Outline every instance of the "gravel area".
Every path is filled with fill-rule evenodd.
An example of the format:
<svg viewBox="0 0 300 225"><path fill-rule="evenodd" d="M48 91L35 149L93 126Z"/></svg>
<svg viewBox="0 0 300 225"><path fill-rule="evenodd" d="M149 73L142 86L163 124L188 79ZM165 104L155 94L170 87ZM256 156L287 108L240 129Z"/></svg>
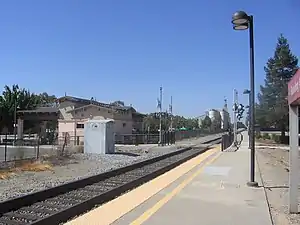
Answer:
<svg viewBox="0 0 300 225"><path fill-rule="evenodd" d="M269 202L270 206L271 214L275 225L300 225L300 214L289 214L288 209L288 190L289 180L288 176L289 170L289 155L288 149L269 147L263 146L265 147L257 147L257 158L259 165L260 170ZM300 188L299 190L299 197L300 195ZM300 197L299 200L300 203ZM299 207L300 210L300 204Z"/></svg>
<svg viewBox="0 0 300 225"><path fill-rule="evenodd" d="M67 157L52 157L46 159L52 166L52 170L42 171L38 172L22 171L16 172L7 179L0 179L0 202L3 201L30 193L59 185L64 183L80 179L89 176L101 173L128 165L140 161L160 155L168 153L189 145L199 145L203 142L211 139L211 136L208 136L199 138L186 140L176 143L176 145L160 147L156 145L124 146L116 146L116 153L114 154L103 155L91 154L82 154L80 153L71 155Z"/></svg>
<svg viewBox="0 0 300 225"><path fill-rule="evenodd" d="M105 155L87 154L76 154L68 157L60 158L51 158L47 160L53 165L53 170L47 171L33 172L27 171L16 173L8 179L0 180L0 202L8 199L55 186L71 181L94 175L118 168L159 155L154 153L141 153L141 154L117 152L116 154ZM164 153L170 152L168 150Z"/></svg>

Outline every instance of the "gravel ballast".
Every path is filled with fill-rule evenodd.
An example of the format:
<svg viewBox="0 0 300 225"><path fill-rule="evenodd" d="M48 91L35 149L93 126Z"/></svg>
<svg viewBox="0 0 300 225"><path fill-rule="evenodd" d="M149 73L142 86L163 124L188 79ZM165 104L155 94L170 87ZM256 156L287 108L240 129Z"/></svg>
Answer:
<svg viewBox="0 0 300 225"><path fill-rule="evenodd" d="M171 152L175 151L181 148L196 144L198 145L212 138L208 136L195 139L185 140L177 143L176 145L161 147L157 147L157 145L123 146L116 146L116 153L114 154L101 155L97 154L75 154L68 157L58 158L55 157L48 160L52 166L52 170L36 172L23 171L21 172L16 172L7 179L0 179L0 202L16 197L56 186L65 183L101 173L125 166L137 162Z"/></svg>

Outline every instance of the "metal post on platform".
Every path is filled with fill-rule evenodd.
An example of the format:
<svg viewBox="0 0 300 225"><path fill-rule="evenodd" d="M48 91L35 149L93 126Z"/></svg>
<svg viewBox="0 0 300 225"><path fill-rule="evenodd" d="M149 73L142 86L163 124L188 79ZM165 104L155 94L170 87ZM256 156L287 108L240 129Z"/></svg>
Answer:
<svg viewBox="0 0 300 225"><path fill-rule="evenodd" d="M248 138L249 147L248 145L249 149L251 149L251 143L250 138L251 140L250 136L251 138L251 125L252 127L251 122L252 122L250 118L251 116L251 110L250 106L251 98L251 91L247 89L245 89L243 93L243 94L247 94L249 97L249 102L248 100L249 107L248 111L249 115L248 127L247 128L249 139Z"/></svg>
<svg viewBox="0 0 300 225"><path fill-rule="evenodd" d="M234 128L233 126L234 140L234 144L238 143L237 142L237 122L236 107L238 104L238 93L236 89L234 89L233 98L233 124Z"/></svg>
<svg viewBox="0 0 300 225"><path fill-rule="evenodd" d="M300 69L298 69L294 76L291 79L288 84L288 93L289 115L289 143L290 147L289 152L289 213L299 213L299 207L298 209L299 199L298 201L299 194L298 190L299 180L299 170L300 166L299 155L299 116L300 94L300 88L299 84L300 76Z"/></svg>
<svg viewBox="0 0 300 225"><path fill-rule="evenodd" d="M250 104L249 102L250 108L250 115L249 113L250 119L250 141L249 139L251 145L250 162L250 181L246 183L248 186L253 187L258 187L258 183L255 180L255 141L254 134L255 114L255 110L254 106L255 102L255 96L254 69L254 26L253 17L252 15L248 16L246 12L242 11L235 12L232 18L233 28L235 30L247 30L249 27L250 60Z"/></svg>
<svg viewBox="0 0 300 225"><path fill-rule="evenodd" d="M298 132L299 134L298 113L298 106L291 106L290 104L289 109L289 143L290 147L289 154L289 164L290 168L289 175L289 209L290 213L297 213L299 212L298 207L298 195L299 173L299 140Z"/></svg>

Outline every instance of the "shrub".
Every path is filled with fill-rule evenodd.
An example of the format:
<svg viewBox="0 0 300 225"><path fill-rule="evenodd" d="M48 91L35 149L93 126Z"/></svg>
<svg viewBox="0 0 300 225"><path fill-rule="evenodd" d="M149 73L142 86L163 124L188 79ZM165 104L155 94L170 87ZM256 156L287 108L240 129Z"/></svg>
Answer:
<svg viewBox="0 0 300 225"><path fill-rule="evenodd" d="M262 137L260 133L255 133L255 138L257 139L261 139Z"/></svg>
<svg viewBox="0 0 300 225"><path fill-rule="evenodd" d="M270 135L268 133L264 133L262 136L262 138L266 140L270 139Z"/></svg>
<svg viewBox="0 0 300 225"><path fill-rule="evenodd" d="M74 152L77 153L84 153L84 146L82 145L77 145L79 146L74 146Z"/></svg>
<svg viewBox="0 0 300 225"><path fill-rule="evenodd" d="M282 140L280 136L278 135L276 135L274 141L279 144L280 143L282 143Z"/></svg>
<svg viewBox="0 0 300 225"><path fill-rule="evenodd" d="M280 143L281 141L281 140L280 136L276 134L272 134L271 137L272 140L276 143Z"/></svg>

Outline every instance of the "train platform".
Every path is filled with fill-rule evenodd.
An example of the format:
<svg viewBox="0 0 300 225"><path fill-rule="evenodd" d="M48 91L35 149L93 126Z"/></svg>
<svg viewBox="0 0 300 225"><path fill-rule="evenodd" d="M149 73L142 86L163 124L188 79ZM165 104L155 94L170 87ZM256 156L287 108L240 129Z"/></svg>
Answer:
<svg viewBox="0 0 300 225"><path fill-rule="evenodd" d="M248 148L247 138L244 138L241 148L235 152L221 152L219 145L204 153L184 163L172 170L123 195L118 198L99 207L65 224L76 225L82 224L97 225L138 225L142 224L149 225L200 225L217 225L221 224L226 225L249 225L257 224L270 225L272 224L265 194L262 184L259 172L256 172L256 178L259 183L259 188L251 188L246 185L249 177L249 166L250 156Z"/></svg>

